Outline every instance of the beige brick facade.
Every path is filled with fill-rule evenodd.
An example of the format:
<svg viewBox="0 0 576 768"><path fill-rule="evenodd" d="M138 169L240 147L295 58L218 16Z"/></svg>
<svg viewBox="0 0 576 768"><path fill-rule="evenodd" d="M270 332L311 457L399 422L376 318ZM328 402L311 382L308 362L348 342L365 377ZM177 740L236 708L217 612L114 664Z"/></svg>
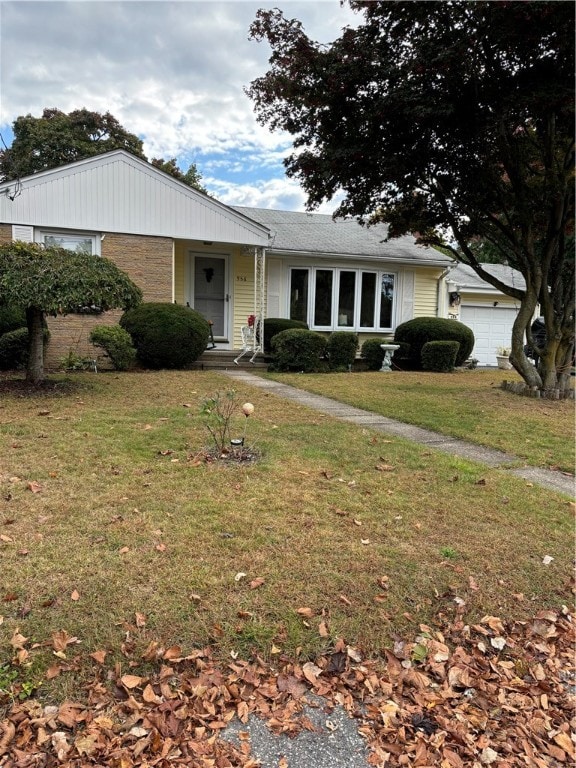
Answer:
<svg viewBox="0 0 576 768"><path fill-rule="evenodd" d="M172 273L173 243L172 239L163 237L151 237L108 233L104 235L101 245L101 255L115 262L143 291L145 301L172 302Z"/></svg>
<svg viewBox="0 0 576 768"><path fill-rule="evenodd" d="M4 245L10 243L12 240L12 225L6 224L0 224L0 245Z"/></svg>
<svg viewBox="0 0 576 768"><path fill-rule="evenodd" d="M106 233L101 241L101 255L115 262L142 290L144 301L172 302L172 264L173 242L170 238L137 236L124 234ZM50 340L46 350L45 361L46 368L57 368L60 360L71 351L75 354L85 357L93 357L99 352L88 341L89 334L94 325L117 324L122 313L121 309L97 315L72 315L47 319L50 332Z"/></svg>
<svg viewBox="0 0 576 768"><path fill-rule="evenodd" d="M106 233L101 242L101 255L115 262L142 290L144 301L172 302L172 280L173 242L171 238L138 236L124 234ZM83 357L93 357L99 353L88 341L89 333L95 325L116 324L122 314L121 309L97 315L71 315L47 318L50 337L45 356L45 364L48 369L57 368L60 360L70 352ZM0 224L0 244L10 243L12 239L12 225Z"/></svg>

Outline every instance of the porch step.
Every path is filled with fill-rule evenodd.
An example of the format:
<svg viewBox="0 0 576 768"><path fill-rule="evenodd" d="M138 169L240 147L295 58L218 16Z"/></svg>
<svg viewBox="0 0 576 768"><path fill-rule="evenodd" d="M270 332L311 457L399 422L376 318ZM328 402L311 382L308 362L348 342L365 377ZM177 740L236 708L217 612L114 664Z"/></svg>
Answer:
<svg viewBox="0 0 576 768"><path fill-rule="evenodd" d="M241 354L241 350L210 349L204 352L190 367L191 370L212 370L232 368L243 370L267 369L268 363L261 352L256 356L254 363L250 363L250 359L253 353L249 352L244 355L237 365L233 360Z"/></svg>

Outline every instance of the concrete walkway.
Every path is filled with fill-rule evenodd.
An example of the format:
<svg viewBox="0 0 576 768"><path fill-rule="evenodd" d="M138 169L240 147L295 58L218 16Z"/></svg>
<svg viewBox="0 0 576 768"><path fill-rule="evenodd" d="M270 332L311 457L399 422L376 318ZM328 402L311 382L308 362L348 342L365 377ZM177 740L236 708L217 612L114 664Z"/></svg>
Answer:
<svg viewBox="0 0 576 768"><path fill-rule="evenodd" d="M278 396L295 401L317 411L354 424L390 434L396 435L440 451L492 467L510 467L509 472L527 481L558 492L573 498L575 491L574 477L568 474L543 468L526 466L516 466L521 460L513 455L394 420L377 414L347 405L327 397L310 393L285 384L263 378L245 370L226 369L219 372L247 385L259 388Z"/></svg>

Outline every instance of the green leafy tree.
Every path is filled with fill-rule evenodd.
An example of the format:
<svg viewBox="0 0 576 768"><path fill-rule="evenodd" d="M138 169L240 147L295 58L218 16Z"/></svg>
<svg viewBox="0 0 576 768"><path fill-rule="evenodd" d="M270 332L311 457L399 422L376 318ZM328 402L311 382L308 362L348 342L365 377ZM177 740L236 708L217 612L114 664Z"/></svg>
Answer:
<svg viewBox="0 0 576 768"><path fill-rule="evenodd" d="M191 164L185 173L178 167L176 157L169 160L154 158L151 162L152 165L168 173L180 181L197 190L208 195L207 189L201 184L202 175L198 170L195 164Z"/></svg>
<svg viewBox="0 0 576 768"><path fill-rule="evenodd" d="M84 109L76 110L67 114L57 109L44 109L42 117L34 117L30 114L18 117L13 124L14 139L11 147L0 151L0 172L3 180L9 180L57 167L116 149L124 149L145 160L142 141L136 136L126 131L109 112L102 114Z"/></svg>
<svg viewBox="0 0 576 768"><path fill-rule="evenodd" d="M527 384L545 390L570 388L569 374L574 352L574 22L575 4L559 2L449 0L435 3L394 0L379 3L349 0L351 7L364 15L357 29L346 28L335 42L324 47L307 38L299 21L286 19L280 10L260 10L251 28L252 39L267 40L272 49L269 71L248 87L260 123L293 134L294 151L285 161L287 174L300 180L311 210L340 193L344 197L335 214L388 222L391 237L414 231L424 245L443 246L458 260L471 266L482 278L518 301L521 305L512 330L512 362ZM481 268L482 251L470 243L489 242L493 261L495 252L525 277L526 290L507 286ZM524 354L524 333L531 344L530 324L537 306L546 323L546 339L537 368Z"/></svg>
<svg viewBox="0 0 576 768"><path fill-rule="evenodd" d="M104 311L116 308L128 309L138 305L142 297L140 289L109 259L88 254L72 252L58 247L43 247L34 243L25 243L17 241L0 247L0 295L4 304L25 309L29 335L29 350L26 379L36 385L44 380L43 338L46 314L55 316L74 312L85 306L95 306Z"/></svg>
<svg viewBox="0 0 576 768"><path fill-rule="evenodd" d="M15 179L117 149L123 149L146 161L142 140L122 127L116 118L108 112L103 114L85 109L74 110L67 114L55 108L45 109L41 117L29 115L17 117L12 126L14 138L11 146L0 151L0 177L2 181ZM193 163L185 174L178 167L175 159L166 160L152 159L152 164L199 191L206 192L200 183L202 176Z"/></svg>

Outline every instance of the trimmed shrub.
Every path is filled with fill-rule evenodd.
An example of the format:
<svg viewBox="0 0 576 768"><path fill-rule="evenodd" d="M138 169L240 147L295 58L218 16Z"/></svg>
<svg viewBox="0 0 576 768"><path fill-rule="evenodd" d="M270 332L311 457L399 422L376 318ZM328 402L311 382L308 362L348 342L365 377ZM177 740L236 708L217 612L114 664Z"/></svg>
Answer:
<svg viewBox="0 0 576 768"><path fill-rule="evenodd" d="M474 346L474 334L469 327L458 321L444 318L426 317L413 319L401 324L396 329L394 342L410 344L409 356L407 360L408 364L417 368L421 366L421 354L422 348L428 341L458 341L460 345L455 362L455 366L461 366L470 355Z"/></svg>
<svg viewBox="0 0 576 768"><path fill-rule="evenodd" d="M329 361L330 368L334 370L349 370L354 363L358 346L358 335L349 331L335 331L330 334L327 343L327 354Z"/></svg>
<svg viewBox="0 0 576 768"><path fill-rule="evenodd" d="M271 339L277 334L285 330L295 328L308 329L307 323L301 321L284 318L264 318L264 352L268 353L272 350Z"/></svg>
<svg viewBox="0 0 576 768"><path fill-rule="evenodd" d="M0 336L8 332L27 327L27 322L25 310L22 308L9 305L4 305L0 304Z"/></svg>
<svg viewBox="0 0 576 768"><path fill-rule="evenodd" d="M274 336L271 342L272 350L272 368L279 371L296 370L306 372L317 372L326 370L327 366L325 360L327 345L327 339L319 333L300 328L293 328L282 331Z"/></svg>
<svg viewBox="0 0 576 768"><path fill-rule="evenodd" d="M93 328L90 334L89 339L92 344L103 349L110 359L115 369L122 371L127 370L134 364L136 357L136 350L132 343L132 339L129 333L123 328L118 325L111 326L101 325Z"/></svg>
<svg viewBox="0 0 576 768"><path fill-rule="evenodd" d="M26 367L28 356L29 339L28 328L22 327L5 333L0 336L0 370L10 370Z"/></svg>
<svg viewBox="0 0 576 768"><path fill-rule="evenodd" d="M415 366L413 365L410 352L410 345L404 342L399 342L395 341L395 343L399 344L399 348L392 354L392 365L398 370L413 370Z"/></svg>
<svg viewBox="0 0 576 768"><path fill-rule="evenodd" d="M425 370L435 372L449 372L454 370L456 359L460 345L458 341L432 341L426 343L422 348L421 356L422 368Z"/></svg>
<svg viewBox="0 0 576 768"><path fill-rule="evenodd" d="M124 313L120 320L120 326L130 334L139 360L145 366L156 369L165 368L173 369L184 368L192 364L206 348L209 336L209 325L206 319L196 311L190 308L175 304L150 302L142 304Z"/></svg>
<svg viewBox="0 0 576 768"><path fill-rule="evenodd" d="M362 345L360 355L366 361L367 369L370 371L380 370L381 368L384 356L384 352L381 348L381 344L387 343L385 339L367 339Z"/></svg>

